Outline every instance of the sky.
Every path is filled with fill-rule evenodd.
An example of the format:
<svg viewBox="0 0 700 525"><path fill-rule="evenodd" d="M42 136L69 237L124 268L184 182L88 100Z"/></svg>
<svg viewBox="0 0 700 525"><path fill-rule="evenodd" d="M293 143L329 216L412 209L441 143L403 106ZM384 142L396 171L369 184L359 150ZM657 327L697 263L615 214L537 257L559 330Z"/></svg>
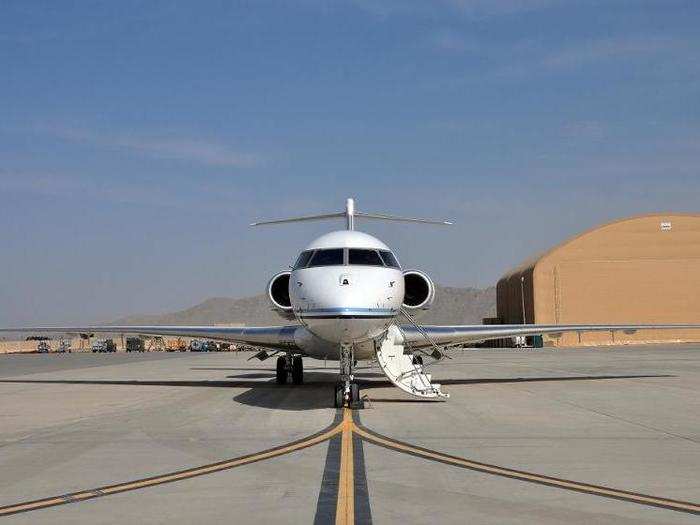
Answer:
<svg viewBox="0 0 700 525"><path fill-rule="evenodd" d="M668 0L434 0L142 1L66 1L4 0L0 6L0 325L100 322L126 315L178 310L213 296L242 297L261 293L271 275L286 268L313 237L342 226L341 222L250 228L252 220L342 210L346 197L355 197L358 210L453 219L452 228L359 221L358 227L389 243L404 266L424 269L441 285L486 287L524 259L586 229L617 218L656 211L697 212L700 189L700 2Z"/></svg>

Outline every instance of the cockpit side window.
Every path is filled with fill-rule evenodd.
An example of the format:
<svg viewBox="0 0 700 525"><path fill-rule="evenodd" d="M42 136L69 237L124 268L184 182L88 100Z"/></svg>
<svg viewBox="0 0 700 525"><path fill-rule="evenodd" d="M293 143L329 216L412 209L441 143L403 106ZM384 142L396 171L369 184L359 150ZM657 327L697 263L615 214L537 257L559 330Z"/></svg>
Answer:
<svg viewBox="0 0 700 525"><path fill-rule="evenodd" d="M351 265L379 266L383 266L382 260L376 250L362 249L356 249L350 248L348 256L348 264Z"/></svg>
<svg viewBox="0 0 700 525"><path fill-rule="evenodd" d="M313 254L314 250L308 250L301 253L298 258L294 266L294 270L306 267Z"/></svg>
<svg viewBox="0 0 700 525"><path fill-rule="evenodd" d="M384 250L380 250L379 253L385 265L392 268L400 269L400 265L394 255L389 251Z"/></svg>
<svg viewBox="0 0 700 525"><path fill-rule="evenodd" d="M326 249L316 250L307 267L343 265L343 248L338 248L336 249Z"/></svg>

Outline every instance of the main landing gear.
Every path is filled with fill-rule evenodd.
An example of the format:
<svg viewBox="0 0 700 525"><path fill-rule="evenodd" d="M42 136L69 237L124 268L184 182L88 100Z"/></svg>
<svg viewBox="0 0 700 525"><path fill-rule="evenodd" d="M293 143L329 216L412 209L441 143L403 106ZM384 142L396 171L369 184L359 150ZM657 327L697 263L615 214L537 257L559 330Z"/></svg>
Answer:
<svg viewBox="0 0 700 525"><path fill-rule="evenodd" d="M291 377L292 384L303 384L303 362L302 357L298 355L294 356L290 354L286 354L283 356L278 357L276 365L276 380L277 384L286 384Z"/></svg>
<svg viewBox="0 0 700 525"><path fill-rule="evenodd" d="M340 355L340 382L335 386L334 401L334 406L338 409L347 405L350 408L362 408L362 401L360 397L359 385L353 381L354 377L352 373L353 366L357 363L354 358L352 345L346 344L341 344Z"/></svg>

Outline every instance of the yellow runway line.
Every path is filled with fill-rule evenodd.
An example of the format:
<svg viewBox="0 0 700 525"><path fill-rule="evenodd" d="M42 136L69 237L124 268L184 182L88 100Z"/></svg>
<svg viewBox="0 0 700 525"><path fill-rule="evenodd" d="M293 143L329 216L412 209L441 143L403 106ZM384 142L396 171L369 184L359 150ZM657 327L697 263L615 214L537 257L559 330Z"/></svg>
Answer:
<svg viewBox="0 0 700 525"><path fill-rule="evenodd" d="M341 525L354 524L354 473L353 466L354 461L353 442L353 434L354 424L352 418L352 411L348 408L344 408L342 427L341 457L339 473L338 494L336 510L336 525Z"/></svg>
<svg viewBox="0 0 700 525"><path fill-rule="evenodd" d="M694 514L700 514L700 504L658 497L562 479L482 463L446 454L401 442L371 432L357 425L353 425L355 432L364 439L372 443L401 452L436 461L466 468L471 470L554 487L579 492L626 501L634 503Z"/></svg>
<svg viewBox="0 0 700 525"><path fill-rule="evenodd" d="M12 514L36 510L59 505L76 502L117 493L141 489L165 483L178 481L221 471L267 459L273 458L316 445L331 438L345 429L347 424L343 422L327 430L298 441L249 455L202 466L137 480L82 491L74 493L14 504L0 507L0 517Z"/></svg>

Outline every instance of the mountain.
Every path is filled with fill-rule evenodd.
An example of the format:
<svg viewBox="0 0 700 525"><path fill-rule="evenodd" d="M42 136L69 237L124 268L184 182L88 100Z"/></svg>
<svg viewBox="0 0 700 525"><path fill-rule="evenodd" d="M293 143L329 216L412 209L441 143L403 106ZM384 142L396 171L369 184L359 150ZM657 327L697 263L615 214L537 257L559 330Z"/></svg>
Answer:
<svg viewBox="0 0 700 525"><path fill-rule="evenodd" d="M417 320L422 324L481 324L484 317L496 317L496 287L489 287L484 289L470 288L442 287L437 286L435 301L430 310L416 316Z"/></svg>
<svg viewBox="0 0 700 525"><path fill-rule="evenodd" d="M170 313L150 315L134 315L117 320L112 324L127 325L186 325L209 324L239 324L263 326L270 325L288 324L289 322L278 316L271 308L266 296L262 294L257 296L238 299L222 297L211 298L187 309ZM485 289L445 287L437 286L436 299L431 309L416 316L418 321L423 324L481 324L482 318L495 316L496 304L496 295L494 286Z"/></svg>

